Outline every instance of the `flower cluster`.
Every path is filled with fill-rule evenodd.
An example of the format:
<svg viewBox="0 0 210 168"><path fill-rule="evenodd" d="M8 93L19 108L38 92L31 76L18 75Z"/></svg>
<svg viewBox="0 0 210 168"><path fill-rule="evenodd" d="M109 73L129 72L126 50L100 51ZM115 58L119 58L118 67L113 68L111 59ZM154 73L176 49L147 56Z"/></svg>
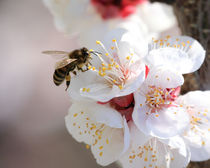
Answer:
<svg viewBox="0 0 210 168"><path fill-rule="evenodd" d="M209 98L210 100L210 91L197 91L181 96L180 91L181 86L184 82L183 74L194 72L200 67L203 62L205 55L205 51L197 41L189 37L185 36L173 37L168 36L164 39L158 40L154 40L149 44L147 52L143 51L145 47L140 48L143 44L133 45L128 41L114 38L104 45L101 41L96 41L97 50L91 50L92 52L97 51L93 56L93 64L87 68L90 70L81 73L73 78L71 85L68 91L73 103L65 119L67 128L69 132L77 141L86 143L86 147L90 148L98 164L105 166L115 161L119 161L124 168L135 168L139 167L144 168L182 168L187 166L190 160L195 161L202 161L210 158L210 125L208 121L210 116L208 112L210 109Z"/></svg>
<svg viewBox="0 0 210 168"><path fill-rule="evenodd" d="M147 40L150 36L170 27L174 22L174 18L170 16L170 12L164 13L161 7L157 4L152 5L145 0L44 0L45 4L50 10L54 16L57 27L68 34L79 33L80 37L80 44L90 49L92 59L85 72L78 71L76 75L72 77L68 93L71 98L72 104L68 114L65 118L66 125L69 132L78 142L82 142L86 144L86 148L91 150L98 164L105 166L117 161L121 164L123 168L183 168L187 166L190 161L202 161L210 158L210 102L210 91L198 91L190 92L185 95L180 95L180 91L184 81L183 74L191 73L199 69L205 58L205 51L198 41L186 36L167 37L158 40L154 39L148 44ZM97 41L93 43L93 37L102 41Z"/></svg>

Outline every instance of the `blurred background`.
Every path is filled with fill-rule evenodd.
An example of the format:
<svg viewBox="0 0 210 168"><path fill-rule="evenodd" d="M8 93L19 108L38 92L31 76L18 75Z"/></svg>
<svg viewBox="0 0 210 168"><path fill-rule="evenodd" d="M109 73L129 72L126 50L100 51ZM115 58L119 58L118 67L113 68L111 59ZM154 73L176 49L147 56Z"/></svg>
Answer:
<svg viewBox="0 0 210 168"><path fill-rule="evenodd" d="M19 0L18 3L13 0L0 0L0 79L0 157L0 168L84 168L99 168L94 159L90 151L85 148L85 145L77 143L68 133L64 124L64 118L67 113L70 103L68 96L63 87L58 87L54 86L52 79L55 61L50 57L40 53L44 50L65 50L69 51L78 47L76 41L76 37L68 38L62 33L59 33L55 28L52 17L49 12L44 6L41 0L37 1L33 0ZM164 34L176 34L179 32L177 27L175 27ZM117 165L113 164L106 168L117 168Z"/></svg>
<svg viewBox="0 0 210 168"><path fill-rule="evenodd" d="M55 87L52 80L52 75L54 71L54 61L51 57L41 54L42 51L50 49L69 50L76 48L75 40L69 39L55 29L52 17L49 12L44 6L41 1L27 0L20 0L16 2L13 0L0 0L0 78L0 163L0 168L80 168L84 167L89 168L93 168L101 167L96 164L91 152L86 149L85 145L77 143L68 133L64 124L64 118L70 105L68 96L63 87Z"/></svg>

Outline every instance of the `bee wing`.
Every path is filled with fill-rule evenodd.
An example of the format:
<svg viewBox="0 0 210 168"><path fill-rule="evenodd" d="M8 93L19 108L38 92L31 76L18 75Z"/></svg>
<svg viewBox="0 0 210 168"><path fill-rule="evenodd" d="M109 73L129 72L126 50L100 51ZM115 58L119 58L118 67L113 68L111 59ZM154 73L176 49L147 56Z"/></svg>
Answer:
<svg viewBox="0 0 210 168"><path fill-rule="evenodd" d="M75 61L76 61L76 59L72 59L66 58L67 59L63 59L63 60L56 63L55 65L55 69L59 69L64 67L69 64Z"/></svg>
<svg viewBox="0 0 210 168"><path fill-rule="evenodd" d="M45 54L50 55L55 59L61 59L68 58L69 54L69 52L61 51L44 51L41 53Z"/></svg>

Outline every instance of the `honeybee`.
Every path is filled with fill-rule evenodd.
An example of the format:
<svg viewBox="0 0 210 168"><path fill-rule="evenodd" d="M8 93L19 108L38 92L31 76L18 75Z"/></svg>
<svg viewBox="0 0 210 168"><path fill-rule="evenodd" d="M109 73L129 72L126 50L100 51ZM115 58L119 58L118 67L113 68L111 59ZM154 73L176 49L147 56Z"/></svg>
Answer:
<svg viewBox="0 0 210 168"><path fill-rule="evenodd" d="M71 71L74 75L78 75L77 74L76 70L84 72L88 70L88 66L91 65L90 60L92 59L91 54L91 53L87 48L83 47L83 48L75 50L71 51L73 52L57 51L43 51L44 55L45 54L51 55L53 58L58 59L62 59L56 63L55 66L55 70L53 76L53 80L56 86L59 86L65 79L66 81L66 89L64 90L67 90L70 84L71 78L71 74L70 76ZM86 66L86 68L84 71L83 67Z"/></svg>

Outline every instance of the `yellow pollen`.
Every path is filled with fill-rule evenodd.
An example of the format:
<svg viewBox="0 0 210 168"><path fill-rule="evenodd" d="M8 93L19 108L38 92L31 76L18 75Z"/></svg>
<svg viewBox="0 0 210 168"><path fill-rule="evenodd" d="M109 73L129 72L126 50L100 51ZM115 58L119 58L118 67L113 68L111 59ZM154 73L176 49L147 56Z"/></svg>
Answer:
<svg viewBox="0 0 210 168"><path fill-rule="evenodd" d="M101 44L101 42L100 41L96 41L96 44Z"/></svg>
<svg viewBox="0 0 210 168"><path fill-rule="evenodd" d="M166 36L167 40L168 39L172 37L169 35Z"/></svg>
<svg viewBox="0 0 210 168"><path fill-rule="evenodd" d="M103 152L101 152L100 151L99 156L102 156L103 154Z"/></svg>
<svg viewBox="0 0 210 168"><path fill-rule="evenodd" d="M106 138L106 143L109 144L109 140L107 139Z"/></svg>
<svg viewBox="0 0 210 168"><path fill-rule="evenodd" d="M99 141L102 137L100 136L98 136Z"/></svg>
<svg viewBox="0 0 210 168"><path fill-rule="evenodd" d="M183 42L181 43L184 48L185 46L187 45Z"/></svg>
<svg viewBox="0 0 210 168"><path fill-rule="evenodd" d="M100 146L99 149L102 150L103 148L103 146Z"/></svg>
<svg viewBox="0 0 210 168"><path fill-rule="evenodd" d="M131 57L132 56L135 54L131 53Z"/></svg>
<svg viewBox="0 0 210 168"><path fill-rule="evenodd" d="M116 42L116 39L113 39L112 42Z"/></svg>
<svg viewBox="0 0 210 168"><path fill-rule="evenodd" d="M76 126L76 123L73 123L73 126Z"/></svg>
<svg viewBox="0 0 210 168"><path fill-rule="evenodd" d="M92 70L95 70L95 67L92 67Z"/></svg>
<svg viewBox="0 0 210 168"><path fill-rule="evenodd" d="M178 43L177 48L180 48L180 45Z"/></svg>
<svg viewBox="0 0 210 168"><path fill-rule="evenodd" d="M89 71L92 67L90 66L88 66Z"/></svg>
<svg viewBox="0 0 210 168"><path fill-rule="evenodd" d="M127 56L126 59L129 60L130 58L130 56Z"/></svg>
<svg viewBox="0 0 210 168"><path fill-rule="evenodd" d="M202 114L205 116L207 116L207 114L205 113Z"/></svg>
<svg viewBox="0 0 210 168"><path fill-rule="evenodd" d="M167 43L167 46L171 45L169 44L171 43Z"/></svg>
<svg viewBox="0 0 210 168"><path fill-rule="evenodd" d="M114 66L117 68L119 68L119 65Z"/></svg>
<svg viewBox="0 0 210 168"><path fill-rule="evenodd" d="M176 48L176 45L174 43L173 47Z"/></svg>
<svg viewBox="0 0 210 168"><path fill-rule="evenodd" d="M121 91L123 88L123 86L122 85L118 85L118 86L120 89Z"/></svg>
<svg viewBox="0 0 210 168"><path fill-rule="evenodd" d="M89 120L88 116L86 119L87 120Z"/></svg>
<svg viewBox="0 0 210 168"><path fill-rule="evenodd" d="M113 80L113 83L116 83L116 80Z"/></svg>
<svg viewBox="0 0 210 168"><path fill-rule="evenodd" d="M104 54L107 56L110 54L106 53Z"/></svg>
<svg viewBox="0 0 210 168"><path fill-rule="evenodd" d="M204 146L205 145L205 141L202 141L202 145Z"/></svg>
<svg viewBox="0 0 210 168"><path fill-rule="evenodd" d="M189 48L192 48L192 46L189 46Z"/></svg>
<svg viewBox="0 0 210 168"><path fill-rule="evenodd" d="M86 88L83 88L82 91L85 92L86 90Z"/></svg>
<svg viewBox="0 0 210 168"><path fill-rule="evenodd" d="M210 131L210 128L207 130Z"/></svg>
<svg viewBox="0 0 210 168"><path fill-rule="evenodd" d="M143 160L146 162L149 160L146 158Z"/></svg>
<svg viewBox="0 0 210 168"><path fill-rule="evenodd" d="M112 46L111 49L114 50L116 48Z"/></svg>
<svg viewBox="0 0 210 168"><path fill-rule="evenodd" d="M103 63L100 64L103 66L105 66L105 64Z"/></svg>
<svg viewBox="0 0 210 168"><path fill-rule="evenodd" d="M90 147L87 143L86 145L86 149L89 149Z"/></svg>
<svg viewBox="0 0 210 168"><path fill-rule="evenodd" d="M107 68L106 67L102 67L102 70L104 73Z"/></svg>
<svg viewBox="0 0 210 168"><path fill-rule="evenodd" d="M167 78L168 82L170 79L171 78Z"/></svg>
<svg viewBox="0 0 210 168"><path fill-rule="evenodd" d="M77 117L78 114L76 113L72 116Z"/></svg>
<svg viewBox="0 0 210 168"><path fill-rule="evenodd" d="M142 107L142 104L140 104L140 107Z"/></svg>
<svg viewBox="0 0 210 168"><path fill-rule="evenodd" d="M86 88L88 89L85 91L89 92L90 90L90 88Z"/></svg>
<svg viewBox="0 0 210 168"><path fill-rule="evenodd" d="M158 117L160 115L157 114L154 116Z"/></svg>
<svg viewBox="0 0 210 168"><path fill-rule="evenodd" d="M92 52L95 50L91 49L88 51Z"/></svg>
<svg viewBox="0 0 210 168"><path fill-rule="evenodd" d="M178 37L176 40L177 41L179 41Z"/></svg>
<svg viewBox="0 0 210 168"><path fill-rule="evenodd" d="M161 46L165 43L161 42L160 45Z"/></svg>
<svg viewBox="0 0 210 168"><path fill-rule="evenodd" d="M154 43L158 43L159 40L154 40Z"/></svg>
<svg viewBox="0 0 210 168"><path fill-rule="evenodd" d="M191 41L187 41L188 45L190 42Z"/></svg>

